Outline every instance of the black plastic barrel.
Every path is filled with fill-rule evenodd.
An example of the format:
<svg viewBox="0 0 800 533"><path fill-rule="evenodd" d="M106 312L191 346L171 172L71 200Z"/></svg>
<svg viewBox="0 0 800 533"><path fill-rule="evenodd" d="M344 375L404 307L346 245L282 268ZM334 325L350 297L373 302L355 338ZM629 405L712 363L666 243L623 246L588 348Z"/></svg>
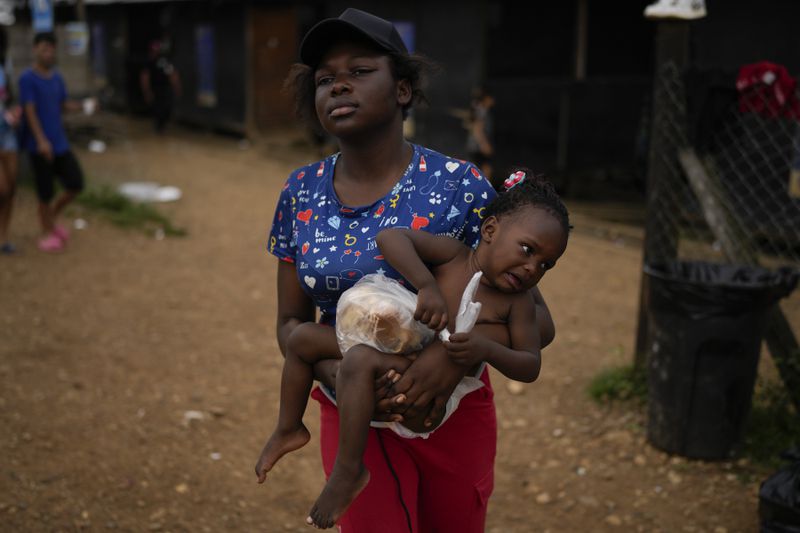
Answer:
<svg viewBox="0 0 800 533"><path fill-rule="evenodd" d="M763 333L768 312L777 301L791 292L797 283L797 272L789 268L772 271L755 267L677 261L669 263L647 265L643 271L649 278L648 315L648 382L649 394L647 434L649 442L664 451L692 458L717 459L729 457L740 441L751 402Z"/></svg>

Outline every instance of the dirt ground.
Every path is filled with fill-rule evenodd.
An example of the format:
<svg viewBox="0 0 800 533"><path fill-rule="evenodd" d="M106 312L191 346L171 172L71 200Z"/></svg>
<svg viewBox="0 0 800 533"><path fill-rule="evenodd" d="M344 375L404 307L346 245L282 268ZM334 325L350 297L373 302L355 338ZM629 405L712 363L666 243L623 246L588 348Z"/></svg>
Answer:
<svg viewBox="0 0 800 533"><path fill-rule="evenodd" d="M276 260L265 253L265 240L279 190L289 170L317 157L281 136L249 144L210 134L175 130L162 139L151 136L146 124L115 120L116 136L104 154L76 150L93 185L146 179L182 188L183 199L160 208L189 231L189 237L162 239L113 226L96 213L73 208L70 219L84 218L89 227L74 231L67 253L46 256L36 250L35 199L29 187L20 189L11 232L22 253L0 261L0 531L307 531L303 519L323 483L318 446L318 407L312 401L305 421L315 436L310 445L280 462L264 486L256 485L252 466L277 413L281 359L274 337ZM745 462L698 462L669 456L646 444L643 415L624 408L596 406L584 390L599 370L632 360L641 256L637 242L603 226L576 207L575 230L565 257L541 284L558 328L557 340L544 352L542 376L535 384L517 388L495 372L493 376L500 426L495 488L488 515L488 532L676 531L713 532L757 531L757 488L766 473Z"/></svg>

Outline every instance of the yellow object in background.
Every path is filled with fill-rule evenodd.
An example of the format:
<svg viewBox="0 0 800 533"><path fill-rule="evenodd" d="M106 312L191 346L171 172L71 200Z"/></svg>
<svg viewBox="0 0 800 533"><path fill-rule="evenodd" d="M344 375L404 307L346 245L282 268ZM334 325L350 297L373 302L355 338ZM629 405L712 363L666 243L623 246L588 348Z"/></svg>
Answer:
<svg viewBox="0 0 800 533"><path fill-rule="evenodd" d="M790 172L788 192L790 197L795 198L800 198L800 169L794 168Z"/></svg>

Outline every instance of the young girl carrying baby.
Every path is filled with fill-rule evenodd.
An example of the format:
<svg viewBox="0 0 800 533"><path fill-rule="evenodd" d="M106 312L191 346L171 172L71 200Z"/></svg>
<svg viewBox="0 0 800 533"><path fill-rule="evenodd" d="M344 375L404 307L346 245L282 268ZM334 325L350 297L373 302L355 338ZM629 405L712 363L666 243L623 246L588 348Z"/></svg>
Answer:
<svg viewBox="0 0 800 533"><path fill-rule="evenodd" d="M417 290L417 305L414 318L434 330L453 329L455 314L466 286L476 273L482 272L475 299L482 306L475 326L471 331L452 334L444 344L450 359L468 369L471 376L487 363L514 381L532 382L538 377L541 363L539 331L536 325L536 304L530 291L565 252L570 226L567 210L550 183L523 169L512 173L504 183L506 190L486 208L477 247L473 249L452 238L409 229L386 229L377 236L377 243L387 262ZM357 345L345 352L336 380L337 402L340 415L339 447L332 473L306 521L319 528L331 528L369 481L369 473L362 462L370 421L373 415L376 380L408 367L411 359L402 355L386 354L365 345ZM277 427L265 445L256 467L259 482L263 482L267 473L283 455L304 445L309 439L309 433L301 421L313 381L312 365L326 354L315 345L315 333L319 325L309 324L308 329L298 325L289 338L281 385L281 404ZM408 430L422 434L433 431L441 423L440 419L406 419L401 422Z"/></svg>

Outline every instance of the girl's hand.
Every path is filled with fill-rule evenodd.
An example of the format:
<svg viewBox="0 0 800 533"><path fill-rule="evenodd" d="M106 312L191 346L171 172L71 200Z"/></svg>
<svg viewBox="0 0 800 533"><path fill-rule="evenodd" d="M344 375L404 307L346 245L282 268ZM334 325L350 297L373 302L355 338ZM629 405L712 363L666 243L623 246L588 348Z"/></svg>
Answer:
<svg viewBox="0 0 800 533"><path fill-rule="evenodd" d="M5 111L4 118L8 124L12 127L17 127L21 120L22 110L20 106L16 105Z"/></svg>
<svg viewBox="0 0 800 533"><path fill-rule="evenodd" d="M43 138L37 141L37 152L42 156L49 161L52 161L53 157L53 151L52 146L49 140Z"/></svg>
<svg viewBox="0 0 800 533"><path fill-rule="evenodd" d="M455 388L467 372L466 368L456 364L450 360L442 343L434 341L423 350L394 386L395 392L402 393L400 397L395 398L394 405L390 405L392 412L403 414L405 419L416 418L425 414L427 421L442 417L436 413L442 412L447 401Z"/></svg>
<svg viewBox="0 0 800 533"><path fill-rule="evenodd" d="M424 324L434 331L440 331L446 327L448 323L448 316L446 303L437 285L434 283L420 289L417 296L417 305L414 316L415 319Z"/></svg>
<svg viewBox="0 0 800 533"><path fill-rule="evenodd" d="M470 368L483 361L486 360L491 348L491 341L485 337L473 331L462 333L455 333L450 336L449 341L443 343L447 351L447 354L452 361L465 367Z"/></svg>
<svg viewBox="0 0 800 533"><path fill-rule="evenodd" d="M394 370L389 370L387 373L379 377L375 382L375 399L376 403L379 401L390 397L394 383L398 381L402 375Z"/></svg>
<svg viewBox="0 0 800 533"><path fill-rule="evenodd" d="M375 399L376 405L372 420L390 422L403 422L403 415L391 412L391 407L395 402L395 398L399 395L392 390L394 385L403 375L393 370L389 370L387 373L379 377L375 383Z"/></svg>
<svg viewBox="0 0 800 533"><path fill-rule="evenodd" d="M396 406L400 405L406 397L395 390L395 384L399 382L404 372L409 368L412 363L412 356L399 356L392 354L385 354L389 363L390 369L376 380L375 387L375 406L372 419L376 421L391 422L400 422L404 420L403 414L396 412Z"/></svg>

